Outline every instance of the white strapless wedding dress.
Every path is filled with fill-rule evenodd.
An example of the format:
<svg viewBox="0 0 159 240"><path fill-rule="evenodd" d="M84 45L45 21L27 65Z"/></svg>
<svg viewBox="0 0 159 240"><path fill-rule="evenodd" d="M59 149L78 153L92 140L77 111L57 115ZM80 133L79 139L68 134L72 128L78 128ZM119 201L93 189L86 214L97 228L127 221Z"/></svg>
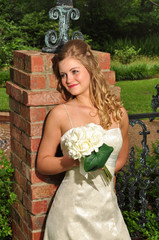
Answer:
<svg viewBox="0 0 159 240"><path fill-rule="evenodd" d="M65 176L56 194L47 219L44 240L129 240L131 239L118 205L116 196L114 192L114 187L113 180L108 184L106 184L102 170L97 170L88 174L88 180L79 172L79 167L76 167L66 172ZM117 157L122 145L122 137L120 128L113 128L105 131L104 143L110 146L113 146L114 150L105 164L113 176ZM61 148L64 146L63 142L70 130L69 130L61 137ZM64 147L62 150L64 155L68 153Z"/></svg>

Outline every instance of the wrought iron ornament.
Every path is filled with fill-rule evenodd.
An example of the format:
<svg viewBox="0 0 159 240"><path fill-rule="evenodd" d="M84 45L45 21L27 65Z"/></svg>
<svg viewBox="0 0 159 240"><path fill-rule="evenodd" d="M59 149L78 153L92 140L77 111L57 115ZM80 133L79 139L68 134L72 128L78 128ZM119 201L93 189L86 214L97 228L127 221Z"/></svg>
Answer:
<svg viewBox="0 0 159 240"><path fill-rule="evenodd" d="M157 89L157 94L156 95L152 95L151 108L152 106L153 112L156 112L157 110L158 107L159 109L159 85L158 83L155 87L156 91ZM151 118L150 121L153 121L154 119L155 118Z"/></svg>
<svg viewBox="0 0 159 240"><path fill-rule="evenodd" d="M159 223L159 162L152 168L148 165L147 161L147 157L149 153L149 148L147 142L147 135L151 134L147 129L146 125L139 119L129 120L129 124L133 127L137 124L141 125L142 130L138 133L144 137L141 142L142 146L142 150L140 154L140 159L138 163L136 162L136 157L135 148L131 146L131 150L129 154L129 163L125 169L120 170L117 174L117 178L116 187L117 195L119 206L123 212L125 210L132 211L136 209L136 208L140 209L141 218L140 221L142 227L144 228L147 222L146 211L149 205L149 200L147 195L147 191L151 189L151 186L155 186L157 191L157 195L154 203L156 211L157 219L156 219ZM135 233L131 237L138 237ZM159 153L159 146L158 144L157 152ZM157 132L159 133L159 129ZM138 164L138 168L136 165ZM152 175L154 176L152 179Z"/></svg>
<svg viewBox="0 0 159 240"><path fill-rule="evenodd" d="M69 30L70 26L69 20L78 20L80 16L80 13L78 9L77 8L73 8L73 1L71 0L57 0L56 3L56 7L51 9L50 8L49 15L50 19L57 20L59 17L59 39L57 35L57 34L54 30L50 30L46 33L45 37L45 41L46 47L45 46L42 50L43 52L52 53L57 53L61 46L62 46L67 42L70 40L69 34ZM71 39L80 39L84 40L83 35L80 31L75 31L72 35Z"/></svg>

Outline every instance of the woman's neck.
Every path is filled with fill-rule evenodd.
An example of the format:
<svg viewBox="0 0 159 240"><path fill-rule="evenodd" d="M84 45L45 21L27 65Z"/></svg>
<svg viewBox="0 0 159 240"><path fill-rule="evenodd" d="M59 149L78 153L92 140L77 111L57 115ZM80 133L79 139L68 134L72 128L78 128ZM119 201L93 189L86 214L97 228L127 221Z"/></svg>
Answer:
<svg viewBox="0 0 159 240"><path fill-rule="evenodd" d="M74 99L75 102L82 106L82 105L85 106L92 108L94 108L94 107L93 103L92 103L90 98L85 96L76 96Z"/></svg>

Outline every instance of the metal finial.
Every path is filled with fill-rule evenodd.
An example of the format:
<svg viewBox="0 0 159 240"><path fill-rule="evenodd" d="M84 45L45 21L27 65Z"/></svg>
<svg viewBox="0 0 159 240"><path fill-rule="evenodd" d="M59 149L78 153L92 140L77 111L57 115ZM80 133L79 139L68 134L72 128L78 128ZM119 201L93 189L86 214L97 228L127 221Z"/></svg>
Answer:
<svg viewBox="0 0 159 240"><path fill-rule="evenodd" d="M61 5L69 6L73 7L73 1L71 0L57 0L56 2L56 6L63 6Z"/></svg>
<svg viewBox="0 0 159 240"><path fill-rule="evenodd" d="M45 37L45 41L46 47L45 46L42 50L43 52L54 53L58 52L58 51L60 48L62 46L67 42L70 40L69 33L69 28L70 26L69 21L70 19L74 20L78 20L80 16L80 13L78 9L74 8L73 7L73 1L71 0L57 0L56 3L56 7L51 9L50 8L49 15L50 19L57 20L59 17L59 37L58 39L57 34L54 30L50 30L46 33ZM83 35L81 32L77 31L75 31L72 35L71 39L80 39L84 40Z"/></svg>

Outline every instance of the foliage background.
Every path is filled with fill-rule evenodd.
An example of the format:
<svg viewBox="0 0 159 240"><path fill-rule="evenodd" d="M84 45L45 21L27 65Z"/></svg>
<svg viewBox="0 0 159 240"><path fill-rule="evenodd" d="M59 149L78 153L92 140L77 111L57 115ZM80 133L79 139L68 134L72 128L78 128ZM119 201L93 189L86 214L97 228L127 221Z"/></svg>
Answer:
<svg viewBox="0 0 159 240"><path fill-rule="evenodd" d="M114 54L115 49L120 49L124 46L129 46L127 47L135 46L136 50L141 48L140 54L153 55L159 55L159 43L158 39L159 29L159 6L154 5L150 0L102 0L98 1L94 0L74 0L73 3L74 7L79 9L81 15L79 21L70 21L71 29L76 30L80 30L89 41L93 49L110 52L112 54ZM4 67L12 62L13 50L18 49L26 49L37 48L41 49L45 46L44 37L47 31L51 29L58 30L58 21L52 20L49 19L49 10L57 5L55 0L38 1L34 0L30 1L26 0L10 0L6 1L0 0L0 68ZM159 4L159 0L155 1Z"/></svg>

